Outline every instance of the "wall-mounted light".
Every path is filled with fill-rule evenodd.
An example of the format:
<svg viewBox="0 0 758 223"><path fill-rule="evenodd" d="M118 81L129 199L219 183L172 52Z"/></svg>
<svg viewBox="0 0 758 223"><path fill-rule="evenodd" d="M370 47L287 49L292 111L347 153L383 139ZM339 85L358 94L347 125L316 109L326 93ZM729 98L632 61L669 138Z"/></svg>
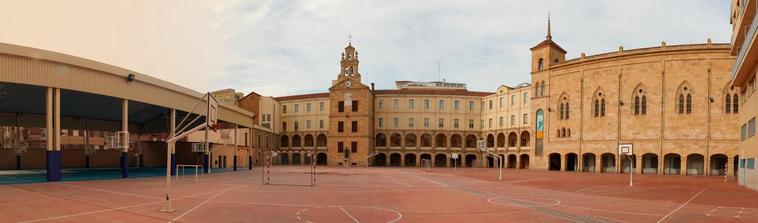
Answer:
<svg viewBox="0 0 758 223"><path fill-rule="evenodd" d="M135 75L130 73L129 75L128 73L127 80L127 81L131 82L134 81L135 77Z"/></svg>
<svg viewBox="0 0 758 223"><path fill-rule="evenodd" d="M624 102L621 100L619 100L619 105L622 106L624 105Z"/></svg>
<svg viewBox="0 0 758 223"><path fill-rule="evenodd" d="M712 104L714 102L714 98L713 97L709 97L709 100Z"/></svg>
<svg viewBox="0 0 758 223"><path fill-rule="evenodd" d="M547 108L548 112L552 112L552 108L550 107Z"/></svg>

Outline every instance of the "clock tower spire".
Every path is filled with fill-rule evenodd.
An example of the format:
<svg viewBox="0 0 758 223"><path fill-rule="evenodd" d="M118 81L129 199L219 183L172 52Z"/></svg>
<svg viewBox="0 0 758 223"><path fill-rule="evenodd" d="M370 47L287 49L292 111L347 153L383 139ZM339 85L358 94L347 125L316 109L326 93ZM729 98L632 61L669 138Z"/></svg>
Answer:
<svg viewBox="0 0 758 223"><path fill-rule="evenodd" d="M340 67L340 72L337 79L341 79L347 77L355 77L358 79L355 81L360 81L359 64L358 53L354 47L352 46L351 39L352 36L349 36L348 46L344 48L344 51L341 56Z"/></svg>

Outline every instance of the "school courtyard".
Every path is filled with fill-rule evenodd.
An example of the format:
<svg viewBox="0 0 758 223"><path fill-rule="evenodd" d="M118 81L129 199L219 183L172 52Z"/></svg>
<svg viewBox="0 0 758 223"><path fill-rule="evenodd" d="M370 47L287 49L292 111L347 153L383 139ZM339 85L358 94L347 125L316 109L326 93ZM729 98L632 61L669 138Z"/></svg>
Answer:
<svg viewBox="0 0 758 223"><path fill-rule="evenodd" d="M621 174L558 172L504 169L502 180L498 180L497 168L353 168L317 167L315 174L316 186L311 186L310 166L273 166L268 172L269 184L264 184L264 169L257 167L252 170L230 171L196 176L189 168L179 179L172 178L172 204L176 211L169 213L160 212L165 203L166 177L150 177L104 180L71 181L4 185L0 186L0 222L754 222L758 221L758 193L737 185L733 178L709 176L678 176L634 175L634 186L629 187L629 175Z"/></svg>

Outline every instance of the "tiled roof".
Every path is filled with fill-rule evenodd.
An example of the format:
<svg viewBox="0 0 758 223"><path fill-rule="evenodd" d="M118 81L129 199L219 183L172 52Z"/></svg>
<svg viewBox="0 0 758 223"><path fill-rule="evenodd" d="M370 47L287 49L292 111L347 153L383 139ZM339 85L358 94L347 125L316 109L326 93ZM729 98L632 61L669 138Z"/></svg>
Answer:
<svg viewBox="0 0 758 223"><path fill-rule="evenodd" d="M287 96L275 97L274 99L278 101L297 100L301 99L320 98L329 97L329 93L312 93L314 94L309 94L295 95Z"/></svg>
<svg viewBox="0 0 758 223"><path fill-rule="evenodd" d="M455 95L476 96L485 96L490 95L495 93L491 92L482 92L462 90L450 90L416 89L394 89L392 90L377 90L373 91L378 95L383 94L413 94L436 95Z"/></svg>

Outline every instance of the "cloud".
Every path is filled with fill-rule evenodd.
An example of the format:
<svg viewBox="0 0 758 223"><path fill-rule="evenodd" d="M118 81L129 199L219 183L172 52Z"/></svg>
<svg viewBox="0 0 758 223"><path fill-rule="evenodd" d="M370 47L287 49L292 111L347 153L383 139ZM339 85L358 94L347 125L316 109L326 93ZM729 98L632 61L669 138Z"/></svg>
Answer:
<svg viewBox="0 0 758 223"><path fill-rule="evenodd" d="M355 1L320 0L316 1L248 1L244 0L168 1L139 1L117 2L89 0L58 2L18 1L6 2L0 11L0 41L63 52L121 66L142 72L201 91L228 88L274 96L318 92L325 92L338 73L339 56L351 33L354 46L359 50L364 83L377 82L377 88L394 88L394 80L437 81L439 61L441 77L450 81L467 83L470 90L493 91L501 84L514 85L530 80L530 48L544 39L548 10L552 16L553 39L568 51L568 58L577 57L582 51L589 55L617 50L621 44L627 49L656 46L663 40L671 44L700 43L711 37L715 43L730 41L729 2L713 0L627 1L590 0L578 1L543 0L537 1L412 1L390 0Z"/></svg>

